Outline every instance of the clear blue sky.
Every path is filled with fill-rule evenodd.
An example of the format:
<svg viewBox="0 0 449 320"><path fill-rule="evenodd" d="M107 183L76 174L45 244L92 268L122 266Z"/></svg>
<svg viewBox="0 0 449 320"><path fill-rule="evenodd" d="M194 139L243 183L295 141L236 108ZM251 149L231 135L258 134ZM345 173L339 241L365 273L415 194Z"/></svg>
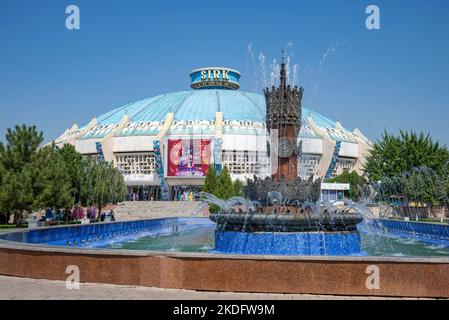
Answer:
<svg viewBox="0 0 449 320"><path fill-rule="evenodd" d="M381 1L332 0L324 1L233 1L179 1L33 0L0 0L0 132L2 141L6 128L22 123L35 124L44 132L47 141L55 138L74 122L82 125L99 115L128 102L162 93L189 89L188 71L198 67L216 65L236 68L242 72L242 88L253 92L255 85L254 66L247 49L250 42L256 59L261 50L269 61L278 57L281 48L293 43L294 62L299 64L299 78L305 89L304 104L332 119L339 119L348 130L358 126L370 139L376 140L385 128L391 132L412 128L429 132L442 143L449 145L449 0ZM68 31L65 27L65 7L70 4L77 4L81 11L81 31ZM365 28L365 7L370 4L379 5L381 12L381 30L370 31ZM332 46L336 49L323 60L323 54Z"/></svg>

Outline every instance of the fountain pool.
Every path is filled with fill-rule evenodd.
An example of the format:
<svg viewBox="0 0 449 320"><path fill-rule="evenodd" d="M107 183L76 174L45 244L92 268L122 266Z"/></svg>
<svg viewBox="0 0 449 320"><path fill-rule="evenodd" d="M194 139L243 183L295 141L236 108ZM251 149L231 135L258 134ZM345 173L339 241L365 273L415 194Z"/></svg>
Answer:
<svg viewBox="0 0 449 320"><path fill-rule="evenodd" d="M229 240L216 235L216 224L207 218L167 218L163 219L147 220L132 222L121 222L72 227L57 227L33 230L2 235L0 239L18 242L50 246L78 248L144 250L160 252L187 252L210 253L223 253L223 251L215 250L215 239ZM371 221L365 221L357 226L358 231L356 240L360 241L360 251L353 254L345 254L328 252L304 251L301 247L301 243L297 236L291 241L284 242L286 246L271 250L271 254L284 255L318 255L339 256L343 255L362 256L420 257L427 256L449 256L449 239L423 239L420 235L405 234L383 229ZM324 237L324 232L310 233L313 241L333 241ZM228 248L226 253L242 254L239 248L245 248L244 244L236 247L237 249ZM251 239L246 238L239 241L248 241L247 246L255 246ZM258 252L256 246L249 254L266 254L266 252ZM274 236L290 235L288 233L273 233ZM245 233L252 236L259 233ZM235 243L235 240L228 243Z"/></svg>
<svg viewBox="0 0 449 320"><path fill-rule="evenodd" d="M396 225L380 220L366 221L357 225L357 231L360 236L360 253L353 255L329 255L267 254L243 254L223 253L215 250L216 224L208 218L170 218L71 226L52 227L15 232L0 235L0 274L21 277L61 280L66 280L68 266L80 267L83 282L121 284L209 291L257 292L395 296L428 297L448 297L449 276L447 272L449 265L449 237L427 236L425 230L447 232L448 225L429 226L412 222L413 228L403 228L396 232ZM381 280L380 290L372 290L366 286L367 273L374 266L380 270ZM288 234L279 231L272 234Z"/></svg>
<svg viewBox="0 0 449 320"><path fill-rule="evenodd" d="M148 234L144 233L138 234L132 239L118 239L94 245L93 246L98 247L116 249L145 250L176 252L200 252L221 253L215 250L215 239L216 225L208 219L187 218L183 218L176 233L172 228L166 228L159 231ZM361 255L374 256L412 257L427 256L449 256L449 241L438 244L434 242L424 242L418 237L407 237L389 232L385 232L373 226L368 222L364 222L358 226L360 236L361 248ZM283 248L275 254L295 255L295 249L303 255L308 255L304 252L293 245L291 248ZM321 233L315 233L318 241L322 235ZM241 253L237 251L233 252L231 249L230 253ZM253 254L258 254L256 249Z"/></svg>

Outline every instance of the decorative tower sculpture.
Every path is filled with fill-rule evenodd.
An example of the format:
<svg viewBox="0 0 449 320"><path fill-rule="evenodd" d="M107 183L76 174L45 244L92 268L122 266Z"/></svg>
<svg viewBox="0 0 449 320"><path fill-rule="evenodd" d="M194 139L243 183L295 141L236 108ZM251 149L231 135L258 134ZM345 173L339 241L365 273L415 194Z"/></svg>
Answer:
<svg viewBox="0 0 449 320"><path fill-rule="evenodd" d="M286 65L285 64L283 50L282 52L282 59L280 71L280 82L279 87L266 88L264 91L266 102L266 123L267 129L270 134L277 141L271 141L271 151L272 157L277 155L277 168L272 175L273 180L278 181L296 181L297 177L298 164L297 140L299 132L301 128L301 107L303 92L303 88L301 87L287 85Z"/></svg>

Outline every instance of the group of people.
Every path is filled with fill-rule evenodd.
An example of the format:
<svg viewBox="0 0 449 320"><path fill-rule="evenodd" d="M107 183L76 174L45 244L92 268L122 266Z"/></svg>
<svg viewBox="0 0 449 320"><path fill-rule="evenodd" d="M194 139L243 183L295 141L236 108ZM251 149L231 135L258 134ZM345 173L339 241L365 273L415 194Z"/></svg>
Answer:
<svg viewBox="0 0 449 320"><path fill-rule="evenodd" d="M97 209L94 207L90 207L85 211L81 206L77 206L71 210L70 209L60 210L54 210L51 208L45 208L45 214L41 217L41 221L54 221L65 222L78 221L87 218L91 223L101 221L99 222L110 221L115 221L115 216L113 210L106 211L102 211L100 215L97 218Z"/></svg>
<svg viewBox="0 0 449 320"><path fill-rule="evenodd" d="M103 211L100 216L100 222L109 221L115 221L115 217L114 212L113 210L108 211L110 212L105 212Z"/></svg>
<svg viewBox="0 0 449 320"><path fill-rule="evenodd" d="M139 201L140 199L139 195L137 194L139 193L133 192L132 192L128 194L128 201Z"/></svg>

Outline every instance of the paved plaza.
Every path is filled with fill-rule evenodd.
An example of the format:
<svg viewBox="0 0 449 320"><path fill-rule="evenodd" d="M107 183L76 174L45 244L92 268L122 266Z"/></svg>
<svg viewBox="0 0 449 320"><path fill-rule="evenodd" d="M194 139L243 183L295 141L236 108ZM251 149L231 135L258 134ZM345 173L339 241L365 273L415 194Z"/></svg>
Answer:
<svg viewBox="0 0 449 320"><path fill-rule="evenodd" d="M81 284L80 290L68 290L65 285L65 281L60 281L20 278L4 276L0 276L0 300L19 300L23 299L28 300L97 300L334 300L361 299L366 300L393 299L395 298L369 297L331 296L315 295L287 294L236 293L232 292L203 292L190 290L170 289L102 284Z"/></svg>

